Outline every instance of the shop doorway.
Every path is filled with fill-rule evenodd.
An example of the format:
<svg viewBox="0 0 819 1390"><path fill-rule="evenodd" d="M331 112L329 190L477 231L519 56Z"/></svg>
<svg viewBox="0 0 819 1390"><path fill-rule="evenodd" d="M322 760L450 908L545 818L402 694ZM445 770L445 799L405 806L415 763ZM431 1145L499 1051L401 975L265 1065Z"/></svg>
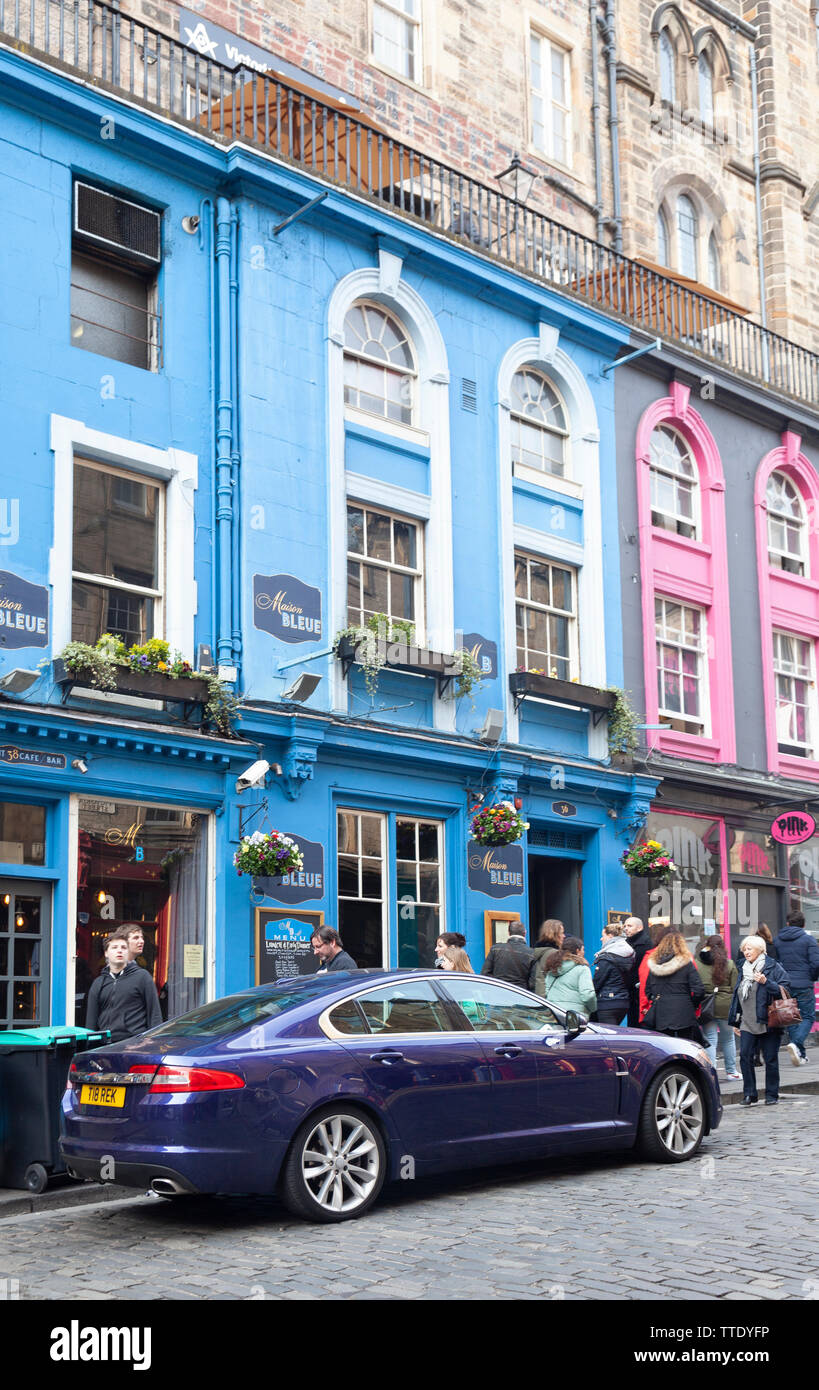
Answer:
<svg viewBox="0 0 819 1390"><path fill-rule="evenodd" d="M583 938L582 889L582 862L568 859L534 854L530 850L528 858L529 934L530 943L535 946L540 923L547 918L556 918L563 922L566 935Z"/></svg>
<svg viewBox="0 0 819 1390"><path fill-rule="evenodd" d="M735 918L730 924L730 950L734 956L743 938L754 933L758 924L764 922L775 938L784 922L788 905L785 886L762 882L757 878L740 878L733 874L730 881L731 893Z"/></svg>
<svg viewBox="0 0 819 1390"><path fill-rule="evenodd" d="M0 1029L42 1025L49 1021L51 909L51 887L24 880L0 880Z"/></svg>

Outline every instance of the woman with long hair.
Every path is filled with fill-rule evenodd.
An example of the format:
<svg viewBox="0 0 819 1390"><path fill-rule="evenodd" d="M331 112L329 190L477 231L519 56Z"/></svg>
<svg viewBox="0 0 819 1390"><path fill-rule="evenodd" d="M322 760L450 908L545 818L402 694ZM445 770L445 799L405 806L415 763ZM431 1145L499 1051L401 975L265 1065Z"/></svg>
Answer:
<svg viewBox="0 0 819 1390"><path fill-rule="evenodd" d="M671 1036L688 1038L695 1041L702 1041L702 1033L696 1020L696 1011L704 996L704 987L684 938L679 931L673 930L666 935L647 959L649 963L646 985L646 994L649 1001L649 1012L643 1025Z"/></svg>
<svg viewBox="0 0 819 1390"><path fill-rule="evenodd" d="M714 1066L717 1062L717 1042L721 1043L727 1080L739 1080L740 1076L736 1069L736 1050L734 1030L728 1023L731 1002L738 977L736 965L728 956L723 938L717 934L711 934L698 944L695 955L696 964L703 982L706 996L714 994L714 1017L700 1022L706 1041L707 1050Z"/></svg>
<svg viewBox="0 0 819 1390"><path fill-rule="evenodd" d="M537 944L534 951L536 964L535 966L534 991L543 997L544 991L544 967L546 959L552 952L561 950L565 934L564 924L558 919L545 919L539 929Z"/></svg>
<svg viewBox="0 0 819 1390"><path fill-rule="evenodd" d="M545 957L543 974L545 999L566 1011L570 1010L588 1016L597 1009L597 1000L588 963L584 957L582 940L575 937L564 937L562 949L552 952Z"/></svg>
<svg viewBox="0 0 819 1390"><path fill-rule="evenodd" d="M446 971L451 971L461 973L475 973L470 961L468 954L464 949L456 946L446 946L440 958L442 968Z"/></svg>
<svg viewBox="0 0 819 1390"><path fill-rule="evenodd" d="M438 967L443 967L443 954L447 948L454 947L463 950L465 949L466 939L462 933L456 932L444 932L437 939L435 945L435 958L434 965Z"/></svg>

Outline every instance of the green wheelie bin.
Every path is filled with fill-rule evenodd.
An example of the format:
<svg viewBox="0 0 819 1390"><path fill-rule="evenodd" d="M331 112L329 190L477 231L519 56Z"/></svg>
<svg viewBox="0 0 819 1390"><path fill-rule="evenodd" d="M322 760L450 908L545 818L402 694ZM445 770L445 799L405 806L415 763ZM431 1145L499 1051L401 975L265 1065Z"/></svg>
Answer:
<svg viewBox="0 0 819 1390"><path fill-rule="evenodd" d="M26 1189L34 1193L42 1192L52 1176L65 1172L65 1165L59 1152L60 1106L71 1061L75 1054L105 1044L110 1033L63 1025L0 1031L0 1187Z"/></svg>

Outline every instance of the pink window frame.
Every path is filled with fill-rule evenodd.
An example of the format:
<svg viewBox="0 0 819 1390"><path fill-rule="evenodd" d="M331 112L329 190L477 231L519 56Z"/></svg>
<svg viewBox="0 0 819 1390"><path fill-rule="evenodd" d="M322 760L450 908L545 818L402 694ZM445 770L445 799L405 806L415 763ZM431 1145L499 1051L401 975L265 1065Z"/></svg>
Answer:
<svg viewBox="0 0 819 1390"><path fill-rule="evenodd" d="M669 396L658 400L647 408L638 424L636 450L643 628L646 723L658 723L657 669L655 627L655 596L670 598L703 609L706 617L708 694L712 724L709 737L662 729L647 730L648 749L711 763L736 762L736 751L725 513L725 483L717 444L701 417L690 404L690 389L677 381L671 383ZM690 446L699 474L701 540L694 541L651 525L650 443L653 430L664 424L676 429Z"/></svg>
<svg viewBox="0 0 819 1390"><path fill-rule="evenodd" d="M754 502L755 510L762 663L768 769L773 772L819 782L819 759L808 759L779 752L776 725L775 680L773 662L773 631L783 631L812 642L815 672L819 634L819 536L815 522L819 509L819 478L814 467L801 451L801 435L787 430L782 433L782 444L764 457L757 472ZM768 555L767 483L773 471L782 472L798 489L807 514L809 574L804 577L770 566ZM788 590L793 595L791 604L781 601ZM777 602L775 590L781 591Z"/></svg>

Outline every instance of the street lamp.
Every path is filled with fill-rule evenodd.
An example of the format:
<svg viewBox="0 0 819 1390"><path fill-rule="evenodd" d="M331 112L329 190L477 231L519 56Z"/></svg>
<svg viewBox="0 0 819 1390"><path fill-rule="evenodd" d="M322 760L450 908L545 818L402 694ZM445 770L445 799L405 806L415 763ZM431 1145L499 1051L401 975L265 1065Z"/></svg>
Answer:
<svg viewBox="0 0 819 1390"><path fill-rule="evenodd" d="M524 166L516 152L509 166L496 177L503 193L518 204L526 204L531 193L537 174Z"/></svg>

